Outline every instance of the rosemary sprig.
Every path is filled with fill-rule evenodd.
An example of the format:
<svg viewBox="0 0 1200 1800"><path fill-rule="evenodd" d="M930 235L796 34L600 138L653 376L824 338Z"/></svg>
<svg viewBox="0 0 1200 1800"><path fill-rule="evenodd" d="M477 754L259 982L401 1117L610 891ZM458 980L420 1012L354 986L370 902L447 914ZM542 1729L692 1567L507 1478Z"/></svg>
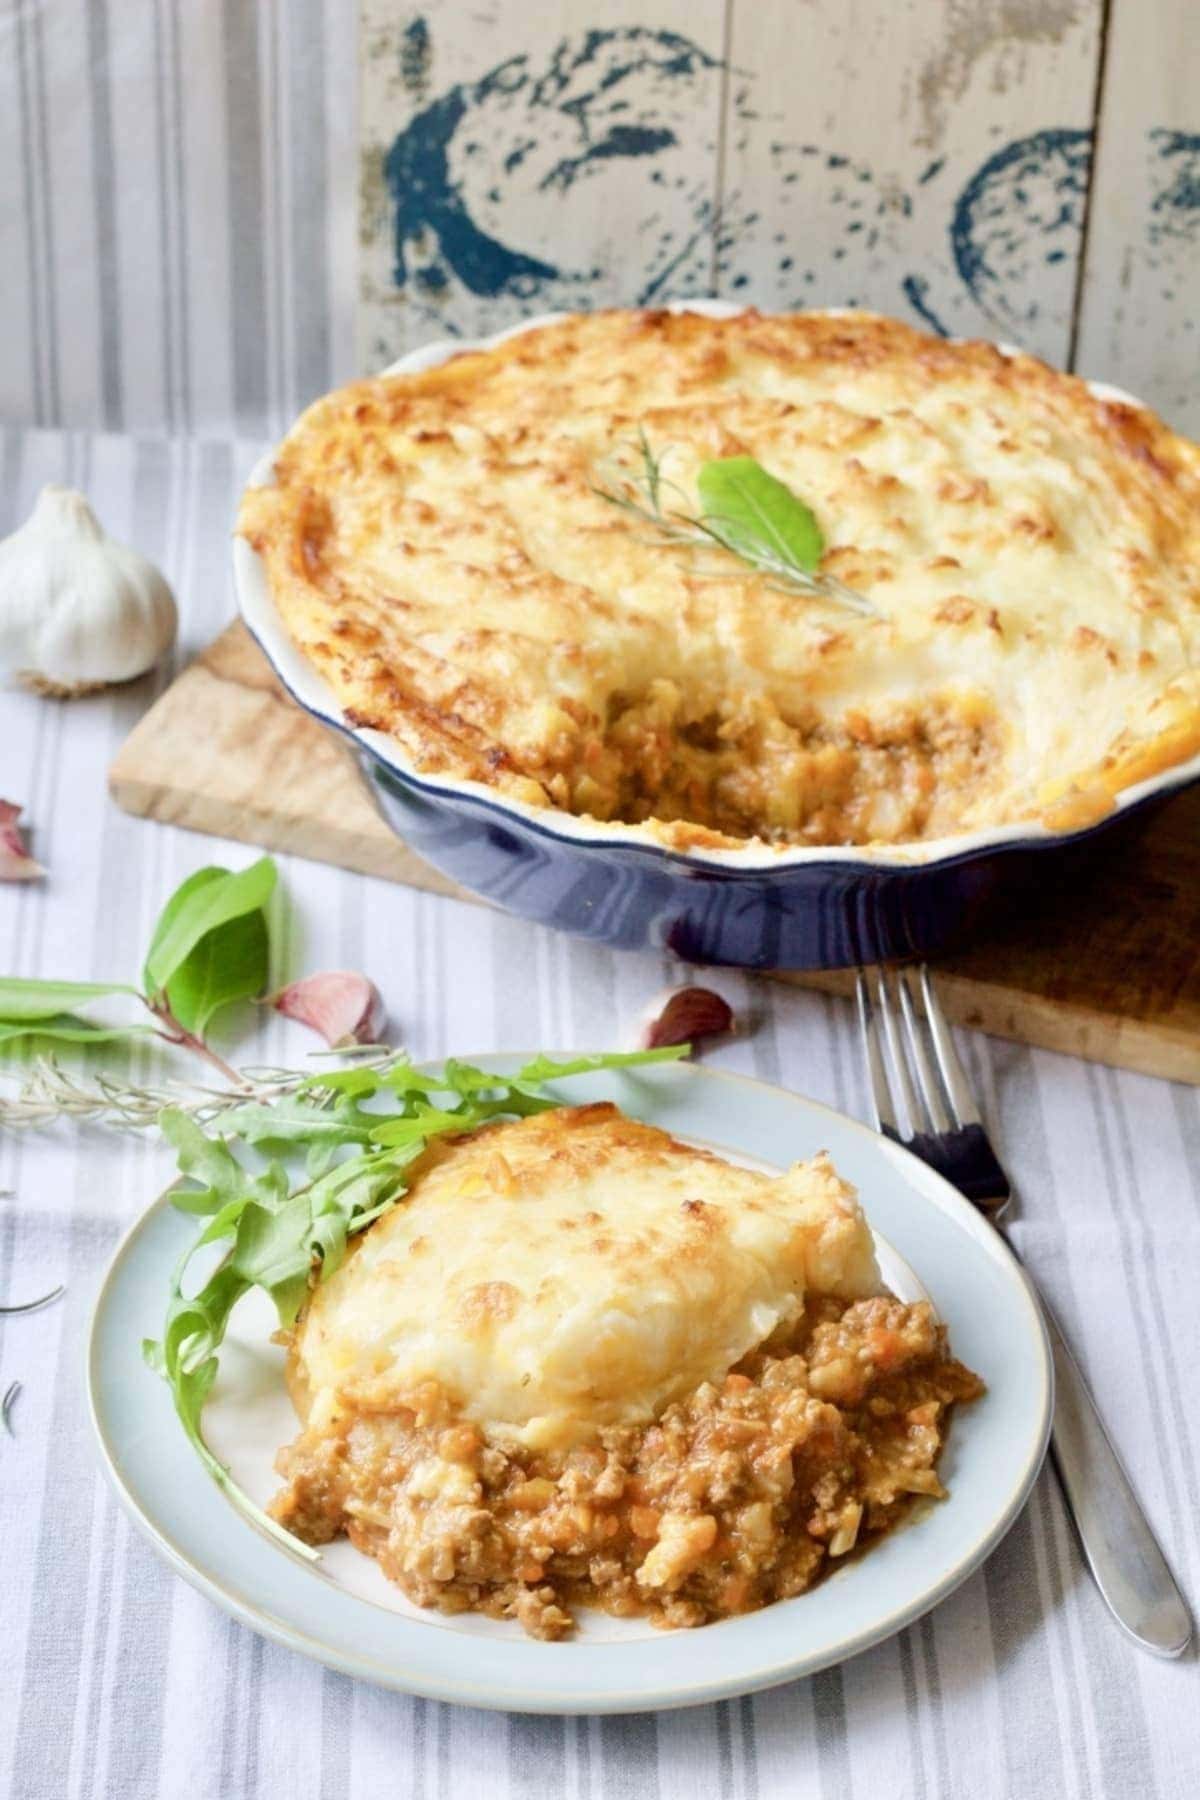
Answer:
<svg viewBox="0 0 1200 1800"><path fill-rule="evenodd" d="M827 600L864 616L881 616L871 600L817 567L824 547L817 520L803 501L753 459L744 457L708 461L701 466L699 481L702 511L694 512L686 494L662 473L671 446L656 454L640 425L636 441L638 468L634 473L618 465L611 468L609 484L592 483L596 495L652 528L653 542L732 555L766 577L771 589ZM719 579L719 570L706 578ZM674 498L665 506L664 495Z"/></svg>
<svg viewBox="0 0 1200 1800"><path fill-rule="evenodd" d="M124 1081L102 1073L88 1079L67 1070L53 1054L38 1057L20 1077L0 1075L0 1081L19 1082L7 1092L0 1088L0 1130L18 1131L44 1129L64 1120L137 1132L153 1128L166 1107L182 1112L202 1126L213 1123L225 1113L250 1101L268 1105L294 1094L321 1077L310 1067L302 1071L256 1066L235 1071L232 1085L218 1086L171 1080L155 1085ZM314 1057L337 1055L380 1075L404 1057L386 1045L314 1053Z"/></svg>
<svg viewBox="0 0 1200 1800"><path fill-rule="evenodd" d="M22 1390L22 1383L18 1380L14 1380L9 1385L0 1402L0 1421L6 1434L10 1437L16 1437L11 1421L11 1415L14 1405Z"/></svg>
<svg viewBox="0 0 1200 1800"><path fill-rule="evenodd" d="M26 1315L40 1310L62 1296L66 1291L64 1285L60 1284L38 1297L21 1303L0 1305L0 1316L11 1316Z"/></svg>

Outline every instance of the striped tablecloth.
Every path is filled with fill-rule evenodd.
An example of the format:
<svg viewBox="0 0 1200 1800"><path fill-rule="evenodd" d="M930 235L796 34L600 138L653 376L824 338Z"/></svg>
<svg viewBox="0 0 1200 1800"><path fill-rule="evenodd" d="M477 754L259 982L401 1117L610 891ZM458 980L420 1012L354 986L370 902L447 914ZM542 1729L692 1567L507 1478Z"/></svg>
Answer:
<svg viewBox="0 0 1200 1800"><path fill-rule="evenodd" d="M1111 1624L1084 1571L1053 1480L1044 1474L1024 1515L986 1567L919 1625L837 1670L754 1698L664 1716L555 1720L470 1712L373 1690L274 1647L228 1619L168 1571L125 1520L99 1471L86 1418L81 1362L90 1302L117 1236L167 1179L168 1163L153 1142L69 1131L0 1141L0 1303L66 1283L65 1300L29 1318L0 1319L0 1383L21 1379L12 1441L0 1440L0 1793L28 1800L374 1799L378 1796L633 1796L1019 1800L1192 1800L1200 1790L1200 1691L1194 1658L1165 1665L1135 1651ZM978 1038L967 1044L969 1067L1021 1194L1020 1246L1059 1311L1184 1585L1200 1599L1200 1445L1195 1371L1200 1358L1200 1094ZM382 985L398 1035L415 1055L616 1042L668 974L664 964L588 948L496 915L323 868L284 860L285 899L274 908L276 974L331 965L364 968ZM0 697L1 794L25 804L46 883L0 890L0 971L27 975L122 976L135 969L158 906L183 875L227 848L122 816L104 797L105 765L156 689L150 680L114 694L62 706L15 694ZM41 481L62 479L87 488L106 524L164 563L181 597L186 655L230 614L227 540L232 501L255 444L10 433L1 440L4 530L24 516ZM866 1108L851 1015L839 1002L719 976L747 1029L712 1058L861 1115ZM237 1051L245 1061L293 1061L310 1046L301 1030L269 1014Z"/></svg>

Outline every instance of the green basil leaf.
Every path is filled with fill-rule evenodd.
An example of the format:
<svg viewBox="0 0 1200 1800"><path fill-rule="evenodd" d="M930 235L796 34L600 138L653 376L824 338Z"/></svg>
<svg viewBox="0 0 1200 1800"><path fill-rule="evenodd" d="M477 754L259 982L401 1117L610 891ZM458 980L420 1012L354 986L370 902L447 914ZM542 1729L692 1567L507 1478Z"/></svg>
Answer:
<svg viewBox="0 0 1200 1800"><path fill-rule="evenodd" d="M152 965L156 960L164 940L184 907L202 890L227 877L228 871L218 866L210 866L199 868L175 890L164 906L156 923L143 969L143 986L149 994L158 991L164 984L156 981L152 972Z"/></svg>
<svg viewBox="0 0 1200 1800"><path fill-rule="evenodd" d="M9 1024L48 1019L67 1012L94 999L115 994L136 995L137 990L124 984L37 980L13 977L0 979L0 1019Z"/></svg>
<svg viewBox="0 0 1200 1800"><path fill-rule="evenodd" d="M227 1005L259 996L266 986L269 967L269 941L265 915L261 909L230 920L203 936L166 984L167 1001L172 1015L186 1030L203 1039L214 1014Z"/></svg>
<svg viewBox="0 0 1200 1800"><path fill-rule="evenodd" d="M151 996L162 994L204 937L233 920L261 910L269 899L276 882L276 868L272 859L265 857L237 873L211 868L198 871L181 886L166 904L155 930L143 973L146 987Z"/></svg>
<svg viewBox="0 0 1200 1800"><path fill-rule="evenodd" d="M698 473L698 490L705 525L722 544L739 557L812 573L818 568L825 542L814 514L785 484L770 474L753 458L743 456L705 462Z"/></svg>
<svg viewBox="0 0 1200 1800"><path fill-rule="evenodd" d="M0 1020L0 1045L27 1039L44 1039L56 1042L86 1045L105 1043L148 1035L155 1035L153 1027L142 1025L97 1025L72 1014L60 1014L55 1016L25 1021Z"/></svg>

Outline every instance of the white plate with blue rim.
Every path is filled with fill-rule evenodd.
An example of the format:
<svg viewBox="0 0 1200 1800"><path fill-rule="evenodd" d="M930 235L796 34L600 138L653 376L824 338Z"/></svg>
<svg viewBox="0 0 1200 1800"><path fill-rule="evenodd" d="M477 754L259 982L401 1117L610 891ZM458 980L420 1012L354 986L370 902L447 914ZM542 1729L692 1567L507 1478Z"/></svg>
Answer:
<svg viewBox="0 0 1200 1800"><path fill-rule="evenodd" d="M163 1196L142 1215L119 1246L98 1296L90 1335L87 1376L93 1421L106 1471L135 1522L176 1572L241 1622L275 1641L352 1676L433 1699L482 1707L545 1713L628 1712L699 1704L768 1687L839 1663L900 1630L941 1602L994 1551L1027 1500L1046 1450L1052 1409L1052 1370L1040 1313L1020 1268L995 1232L952 1187L904 1150L833 1110L766 1084L684 1063L589 1074L560 1089L571 1102L611 1099L633 1115L743 1163L780 1168L824 1148L858 1190L875 1235L884 1280L903 1299L932 1298L957 1356L986 1380L987 1394L954 1417L940 1468L949 1499L919 1506L900 1528L804 1595L698 1629L663 1633L646 1623L583 1610L575 1637L558 1643L534 1642L513 1622L419 1610L384 1579L374 1562L340 1542L311 1564L257 1529L207 1476L175 1417L168 1388L142 1361L141 1341L160 1334L172 1269L197 1228ZM268 1341L274 1314L255 1294L235 1312L204 1421L208 1440L241 1487L262 1505L275 1490L274 1455L298 1430L283 1383L283 1353ZM497 1056L476 1059L485 1067L509 1073L526 1058Z"/></svg>

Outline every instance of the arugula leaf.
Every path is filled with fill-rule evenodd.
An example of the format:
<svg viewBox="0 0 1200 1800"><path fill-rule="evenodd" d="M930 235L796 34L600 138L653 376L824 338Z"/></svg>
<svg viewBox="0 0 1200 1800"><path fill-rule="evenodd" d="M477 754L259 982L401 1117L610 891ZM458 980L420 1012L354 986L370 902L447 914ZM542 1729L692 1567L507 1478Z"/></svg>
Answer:
<svg viewBox="0 0 1200 1800"><path fill-rule="evenodd" d="M177 1165L181 1176L198 1184L199 1193L212 1197L211 1211L241 1193L247 1182L246 1171L221 1138L209 1136L188 1114L177 1108L166 1108L159 1116L159 1130L176 1151ZM201 1211L200 1205L191 1205L188 1210Z"/></svg>
<svg viewBox="0 0 1200 1800"><path fill-rule="evenodd" d="M263 909L275 887L277 872L273 859L266 857L235 873L212 867L195 872L171 897L157 923L143 972L147 992L152 996L168 994L169 987L203 939L220 928Z"/></svg>
<svg viewBox="0 0 1200 1800"><path fill-rule="evenodd" d="M94 999L117 994L136 995L138 990L123 984L41 980L11 977L0 979L0 1020L7 1024L49 1019L65 1013Z"/></svg>
<svg viewBox="0 0 1200 1800"><path fill-rule="evenodd" d="M380 1084L381 1089L403 1100L410 1095L427 1095L433 1093L471 1093L476 1077L481 1085L488 1085L488 1079L481 1072L447 1060L441 1078L416 1068L406 1058L393 1064L385 1071ZM490 1078L492 1087L498 1085L496 1078Z"/></svg>
<svg viewBox="0 0 1200 1800"><path fill-rule="evenodd" d="M144 1339L141 1348L146 1365L169 1382L176 1414L205 1468L214 1480L259 1527L304 1559L317 1562L319 1554L284 1530L234 1483L228 1470L210 1450L202 1434L202 1412L219 1367L215 1347L221 1341L234 1306L250 1287L237 1273L218 1274L208 1286L204 1303L183 1298L178 1282L195 1246L191 1247L176 1273L163 1342Z"/></svg>
<svg viewBox="0 0 1200 1800"><path fill-rule="evenodd" d="M297 1092L303 1094L323 1091L352 1097L362 1095L369 1097L380 1091L382 1080L380 1069L372 1065L352 1066L327 1071L307 1077L299 1084ZM398 1052L395 1060L402 1072L410 1067L406 1053Z"/></svg>
<svg viewBox="0 0 1200 1800"><path fill-rule="evenodd" d="M292 1326L307 1294L314 1263L311 1229L312 1225L311 1190L294 1195L277 1211L252 1200L245 1205L238 1220L234 1246L224 1270L235 1274L250 1286L258 1286L268 1293L276 1306L281 1328Z"/></svg>
<svg viewBox="0 0 1200 1800"><path fill-rule="evenodd" d="M798 496L751 457L741 456L704 462L698 473L698 491L703 511L702 522L725 548L747 561L772 563L810 575L818 569L825 543L814 513Z"/></svg>
<svg viewBox="0 0 1200 1800"><path fill-rule="evenodd" d="M686 1045L636 1051L604 1053L583 1056L565 1061L555 1061L542 1055L523 1066L513 1081L539 1084L566 1078L579 1074L630 1066L640 1066L680 1060L688 1055L691 1046Z"/></svg>
<svg viewBox="0 0 1200 1800"><path fill-rule="evenodd" d="M172 1201L178 1210L201 1215L216 1214L231 1205L257 1199L266 1204L282 1204L289 1192L288 1174L278 1162L271 1163L263 1173L252 1177L221 1137L210 1136L192 1118L177 1108L165 1108L159 1115L159 1128L175 1150L180 1176L195 1185L177 1189Z"/></svg>
<svg viewBox="0 0 1200 1800"><path fill-rule="evenodd" d="M274 1145L323 1154L350 1147L356 1154L293 1186L279 1160L255 1175L242 1163L224 1136L209 1135L184 1113L170 1108L159 1118L164 1134L175 1147L184 1187L173 1196L176 1206L208 1220L173 1272L163 1339L142 1343L146 1364L168 1382L180 1422L208 1471L260 1525L304 1554L311 1554L243 1495L203 1439L202 1417L232 1310L255 1286L271 1295L282 1329L292 1328L312 1288L342 1265L349 1241L400 1201L407 1190L406 1172L437 1136L469 1131L495 1118L514 1118L565 1103L543 1090L542 1083L592 1071L675 1060L688 1053L686 1044L656 1050L581 1057L561 1062L538 1056L511 1078L450 1060L438 1076L401 1061L380 1069L351 1069L314 1077L301 1092L272 1106L246 1104L221 1119L224 1132L253 1146ZM183 1290L192 1256L204 1246L229 1241L228 1254L194 1295ZM382 1094L391 1101L391 1111L368 1112L359 1102Z"/></svg>
<svg viewBox="0 0 1200 1800"><path fill-rule="evenodd" d="M301 1096L287 1096L271 1104L248 1102L229 1111L222 1117L222 1130L256 1146L310 1145L314 1144L338 1146L368 1143L383 1116L360 1113L352 1101L332 1107L307 1101Z"/></svg>
<svg viewBox="0 0 1200 1800"><path fill-rule="evenodd" d="M493 1102L479 1103L452 1110L430 1106L421 1106L410 1116L403 1116L384 1121L374 1135L374 1141L382 1147L400 1149L413 1145L423 1145L434 1137L461 1133L504 1113L518 1117L517 1096L508 1095Z"/></svg>
<svg viewBox="0 0 1200 1800"><path fill-rule="evenodd" d="M341 1265L350 1235L357 1235L392 1206L406 1190L400 1179L401 1172L422 1153L426 1145L422 1141L404 1149L359 1158L330 1172L310 1192L312 1223L309 1246L320 1258L319 1279L325 1279Z"/></svg>

